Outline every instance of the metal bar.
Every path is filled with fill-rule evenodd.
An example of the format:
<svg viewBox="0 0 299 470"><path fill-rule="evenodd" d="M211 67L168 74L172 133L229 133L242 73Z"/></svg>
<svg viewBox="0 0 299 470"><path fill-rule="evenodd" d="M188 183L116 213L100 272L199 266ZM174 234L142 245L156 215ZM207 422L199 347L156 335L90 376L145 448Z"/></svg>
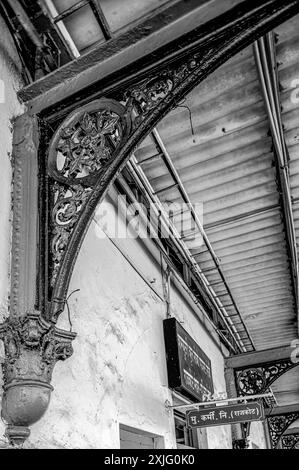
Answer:
<svg viewBox="0 0 299 470"><path fill-rule="evenodd" d="M225 293L217 294L216 297L219 298L226 297L230 295L226 292ZM229 304L229 306L233 306L233 304Z"/></svg>
<svg viewBox="0 0 299 470"><path fill-rule="evenodd" d="M221 228L226 225L230 225L243 220L249 219L251 218L280 208L281 207L277 204L278 205L274 205L260 209L254 210L250 212L237 216L222 220L218 222L212 223L205 226L206 231L211 231L214 229Z"/></svg>
<svg viewBox="0 0 299 470"><path fill-rule="evenodd" d="M210 268L206 268L202 269L204 268L201 269L203 273L207 273L212 272L218 269L215 267L208 267Z"/></svg>
<svg viewBox="0 0 299 470"><path fill-rule="evenodd" d="M222 281L217 281L219 282L214 282L210 283L210 286L213 287L218 286L222 286L223 285ZM193 256L195 256L194 254Z"/></svg>
<svg viewBox="0 0 299 470"><path fill-rule="evenodd" d="M139 165L143 165L144 164L152 161L157 160L160 158L161 158L162 154L160 153L156 154L155 154L148 157L138 162Z"/></svg>
<svg viewBox="0 0 299 470"><path fill-rule="evenodd" d="M106 40L108 40L112 38L112 33L109 26L98 0L89 0L90 6L102 30L104 36Z"/></svg>
<svg viewBox="0 0 299 470"><path fill-rule="evenodd" d="M273 393L264 393L266 394L255 395L251 395L244 397L244 396L227 399L213 401L207 402L201 402L188 405L177 405L169 406L170 409L180 409L197 408L200 406L223 404L230 403L238 401L242 401L246 403L247 401L252 400L267 398L273 397Z"/></svg>
<svg viewBox="0 0 299 470"><path fill-rule="evenodd" d="M171 185L156 191L154 194L154 195L158 195L163 193L169 190L174 189L178 187L178 183L174 183L176 184Z"/></svg>
<svg viewBox="0 0 299 470"><path fill-rule="evenodd" d="M281 360L286 360L291 358L291 355L294 350L291 346L284 346L282 347L269 349L256 352L247 353L226 358L225 361L226 367L236 369L241 369L247 367L257 367L266 364L274 363Z"/></svg>
<svg viewBox="0 0 299 470"><path fill-rule="evenodd" d="M294 413L299 412L299 403L295 404L279 406L278 407L274 409L266 410L266 415L267 417L272 416L277 416L286 414L290 413Z"/></svg>
<svg viewBox="0 0 299 470"><path fill-rule="evenodd" d="M61 21L72 14L73 13L80 9L89 4L89 0L81 0L66 10L64 11L53 19L54 23Z"/></svg>

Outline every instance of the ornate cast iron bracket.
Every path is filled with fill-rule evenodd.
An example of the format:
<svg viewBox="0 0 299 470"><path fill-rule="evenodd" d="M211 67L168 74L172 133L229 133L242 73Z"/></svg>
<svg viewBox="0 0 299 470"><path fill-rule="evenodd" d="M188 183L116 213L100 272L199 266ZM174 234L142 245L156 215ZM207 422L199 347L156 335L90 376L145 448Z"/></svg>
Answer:
<svg viewBox="0 0 299 470"><path fill-rule="evenodd" d="M265 2L256 2L253 7L252 2L246 1L240 6L223 15L209 25L199 28L186 38L182 38L178 54L173 54L165 65L144 76L136 83L114 92L113 99L101 98L78 109L69 115L56 130L49 146L48 159L48 174L50 178L50 202L46 210L48 214L49 226L46 231L51 233L49 244L50 271L45 276L49 281L44 293L45 302L41 308L45 313L47 319L55 322L64 309L70 279L79 251L97 205L101 202L107 190L134 150L168 112L177 106L186 95L224 62L253 41L299 11L299 2L292 0L270 0Z"/></svg>
<svg viewBox="0 0 299 470"><path fill-rule="evenodd" d="M13 443L21 443L29 435L28 427L42 416L48 405L52 388L50 384L52 371L57 360L65 359L72 354L71 342L76 335L59 330L54 326L64 309L71 276L81 246L97 205L102 201L110 185L124 166L134 150L168 112L175 108L188 93L227 60L259 37L299 12L299 0L270 0L252 2L247 0L207 25L202 26L182 37L179 44L171 44L168 58L163 51L163 64L157 63L149 71L145 69L129 84L116 88L112 82L108 99L103 97L78 108L64 119L58 118L49 145L46 129L52 118L44 113L42 119L33 117L40 124L39 149L39 222L40 234L38 259L37 290L35 305L40 313L25 313L28 309L23 308L18 300L21 295L19 281L14 283L12 316L0 327L1 338L4 342L6 358L3 367L5 385L2 409L2 416L8 424L7 435ZM17 183L16 191L19 212L15 212L14 235L24 236L20 230L19 223L21 200L29 180L24 178L24 185ZM18 154L21 158L35 151L35 145L22 146L23 139L20 134ZM20 269L21 249L13 260L12 279L16 279ZM24 253L24 272L28 271L29 256ZM21 179L23 170L21 165L16 176ZM61 115L66 116L68 111L64 108ZM32 263L31 272L35 269L36 263ZM25 216L29 219L29 209ZM18 238L18 246L23 245Z"/></svg>
<svg viewBox="0 0 299 470"><path fill-rule="evenodd" d="M4 390L1 415L7 426L6 435L13 444L20 445L28 437L30 432L28 427L40 419L47 409L53 387L50 385L54 366L58 360L65 360L73 354L72 341L76 335L59 329L44 320L38 312L28 314L22 318L10 318L0 328L0 339L4 341L5 355L5 360L3 364Z"/></svg>
<svg viewBox="0 0 299 470"><path fill-rule="evenodd" d="M261 394L266 392L274 381L276 381L279 377L293 368L297 365L292 362L290 358L272 363L235 371L235 376L237 391L240 396Z"/></svg>
<svg viewBox="0 0 299 470"><path fill-rule="evenodd" d="M246 438L242 439L234 440L232 444L233 449L236 450L238 449L239 450L247 449L249 446L249 444L248 439L244 439Z"/></svg>
<svg viewBox="0 0 299 470"><path fill-rule="evenodd" d="M271 416L268 419L268 424L271 442L273 449L277 447L279 443L281 438L290 425L299 419L299 412L294 413L288 413L283 415Z"/></svg>
<svg viewBox="0 0 299 470"><path fill-rule="evenodd" d="M282 436L281 441L283 450L284 449L295 449L296 447L299 443L299 434L297 433L295 434L291 434L284 436Z"/></svg>

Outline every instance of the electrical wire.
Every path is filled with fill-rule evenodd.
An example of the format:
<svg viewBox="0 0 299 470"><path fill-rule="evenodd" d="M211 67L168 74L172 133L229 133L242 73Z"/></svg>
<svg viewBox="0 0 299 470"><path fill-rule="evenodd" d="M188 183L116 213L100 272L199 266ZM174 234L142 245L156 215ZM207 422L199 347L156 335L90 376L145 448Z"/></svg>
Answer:
<svg viewBox="0 0 299 470"><path fill-rule="evenodd" d="M70 327L70 332L72 332L73 325L72 324L71 318L70 309L68 301L71 296L75 293L80 291L80 289L75 289L77 290L72 291L66 299L66 303L68 315L68 319Z"/></svg>

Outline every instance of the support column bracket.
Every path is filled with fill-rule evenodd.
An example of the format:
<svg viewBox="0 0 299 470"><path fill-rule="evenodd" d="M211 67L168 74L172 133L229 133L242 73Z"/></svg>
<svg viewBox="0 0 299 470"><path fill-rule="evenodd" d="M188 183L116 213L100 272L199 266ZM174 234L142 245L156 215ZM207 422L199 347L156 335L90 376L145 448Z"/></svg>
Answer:
<svg viewBox="0 0 299 470"><path fill-rule="evenodd" d="M30 434L29 426L38 421L44 414L49 404L52 389L51 382L53 369L57 361L69 358L73 354L72 341L76 334L61 330L43 319L39 312L28 313L21 318L8 318L0 327L0 339L4 342L5 354L5 360L2 366L4 383L3 387L4 391L2 402L1 418L7 423L6 436L13 445L21 445Z"/></svg>

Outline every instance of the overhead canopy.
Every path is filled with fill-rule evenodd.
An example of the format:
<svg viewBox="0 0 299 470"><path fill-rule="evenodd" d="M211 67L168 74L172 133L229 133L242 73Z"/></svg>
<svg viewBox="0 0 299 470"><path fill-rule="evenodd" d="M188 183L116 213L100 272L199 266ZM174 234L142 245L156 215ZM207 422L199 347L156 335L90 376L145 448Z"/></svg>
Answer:
<svg viewBox="0 0 299 470"><path fill-rule="evenodd" d="M299 95L295 89L299 84L299 47L298 16L278 28L274 33L243 51L224 65L199 86L162 121L135 153L138 167L148 182L154 195L163 203L187 203L195 221L196 230L185 234L177 224L181 240L207 283L208 289L229 324L233 326L242 351L262 350L289 345L298 335L298 261L299 211ZM99 69L104 76L117 70L121 53L124 67L143 54L145 45L148 55L161 46L158 36L155 44L144 26L141 47L130 57L130 35L121 36L122 32L139 23L166 8L176 6L168 21L160 38L172 40L183 34L182 25L191 29L241 2L237 0L223 2L212 0L183 1L107 0L79 2L75 0L42 0L36 4L26 1L22 2L37 34L43 29L39 18L47 18L53 27L52 36L56 45L64 44L66 50L54 61L65 63L76 56L74 75L73 64L67 65L23 90L20 94L24 100L42 97L37 106L38 111L46 93L48 106L55 104L59 91L71 95L98 79ZM273 387L279 405L298 403L298 372L295 368L277 381ZM111 39L114 47L113 38L123 38L118 44L119 49L100 50L100 60L96 53L78 57L100 43L104 44ZM5 11L15 32L19 33L15 12L9 6ZM53 58L47 62L47 72L53 69ZM86 63L94 74L85 73ZM61 84L68 80L67 91ZM180 28L173 27L179 19ZM156 23L154 32L162 25ZM109 61L114 54L118 59ZM184 12L187 3L189 12Z"/></svg>
<svg viewBox="0 0 299 470"><path fill-rule="evenodd" d="M203 203L203 227L217 255L234 299L251 332L256 348L261 349L289 344L297 335L297 315L291 277L285 227L282 215L273 148L268 117L266 111L252 46L226 64L190 94L183 106L187 106L192 113L193 135L187 108L179 107L169 114L156 129L193 204ZM299 156L297 147L298 115L297 105L291 102L291 83L297 76L294 64L299 58L299 52L288 46L296 42L296 25L298 18L280 28L280 39L277 45L279 72L284 87L281 96L286 139L290 153L290 169L293 203L293 216L298 225L296 197L297 184L296 177ZM158 155L154 139L148 138L136 153L138 160L155 191L163 202L181 202L181 196L162 158L158 156L149 160L149 156ZM215 292L226 301L225 290L221 284L217 270L206 247L191 245L189 249L214 287ZM227 307L228 312L233 312L232 307ZM284 83L287 75L289 83Z"/></svg>
<svg viewBox="0 0 299 470"><path fill-rule="evenodd" d="M279 116L273 116L267 107L267 97L263 88L257 53L257 45L250 46L220 68L190 94L187 99L168 115L158 126L154 133L146 139L135 154L139 165L150 183L154 193L165 203L183 201L182 187L195 207L203 205L202 227L210 245L197 236L200 232L188 234L181 233L182 239L207 279L217 298L221 300L226 313L237 326L248 352L251 348L248 335L257 351L288 345L298 336L298 308L297 299L298 277L297 253L292 256L292 226L299 242L299 100L294 89L299 83L299 47L298 16L277 29L266 41L273 39L275 64L267 54L267 65L271 68L277 64L277 90L274 81L272 89L279 97ZM299 402L299 379L298 370L294 369L277 381L273 387L280 405ZM278 119L278 131L282 130L281 141L286 143L285 169L280 164L275 146L275 137L271 131L271 119ZM291 197L288 208L283 204L287 189L281 180L280 170L284 170ZM178 178L169 169L169 159L174 165ZM245 324L248 336L240 322L239 314ZM291 220L287 224L288 211ZM283 127L279 129L279 118Z"/></svg>

